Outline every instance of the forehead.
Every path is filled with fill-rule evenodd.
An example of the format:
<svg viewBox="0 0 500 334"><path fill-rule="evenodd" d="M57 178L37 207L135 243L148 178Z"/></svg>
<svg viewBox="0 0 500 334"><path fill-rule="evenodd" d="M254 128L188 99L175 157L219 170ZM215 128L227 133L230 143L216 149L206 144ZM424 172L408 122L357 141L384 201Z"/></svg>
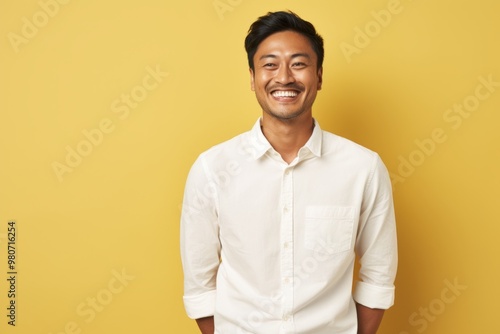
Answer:
<svg viewBox="0 0 500 334"><path fill-rule="evenodd" d="M255 53L254 60L258 60L263 56L268 55L272 55L280 57L289 57L295 54L307 54L312 59L316 59L316 55L307 37L294 31L281 31L273 34L269 36L260 43Z"/></svg>

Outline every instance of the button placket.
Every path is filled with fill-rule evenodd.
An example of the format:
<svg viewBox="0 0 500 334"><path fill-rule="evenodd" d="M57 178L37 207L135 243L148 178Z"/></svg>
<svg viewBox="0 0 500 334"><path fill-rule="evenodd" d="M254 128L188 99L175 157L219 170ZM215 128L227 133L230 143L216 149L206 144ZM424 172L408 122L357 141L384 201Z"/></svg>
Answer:
<svg viewBox="0 0 500 334"><path fill-rule="evenodd" d="M293 167L289 166L283 170L282 187L281 191L282 195L282 204L281 227L281 243L283 246L281 249L282 254L281 263L281 268L283 299L282 309L283 319L286 323L285 326L289 328L293 319L292 313L293 311L293 230Z"/></svg>

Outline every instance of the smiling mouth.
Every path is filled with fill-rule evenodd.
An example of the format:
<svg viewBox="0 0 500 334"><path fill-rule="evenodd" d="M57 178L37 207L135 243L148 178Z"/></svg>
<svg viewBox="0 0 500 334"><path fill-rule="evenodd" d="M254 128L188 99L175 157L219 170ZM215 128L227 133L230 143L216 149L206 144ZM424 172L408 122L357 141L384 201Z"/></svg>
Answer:
<svg viewBox="0 0 500 334"><path fill-rule="evenodd" d="M299 93L298 91L294 90L277 90L272 92L271 91L271 95L276 98L291 98L296 97Z"/></svg>

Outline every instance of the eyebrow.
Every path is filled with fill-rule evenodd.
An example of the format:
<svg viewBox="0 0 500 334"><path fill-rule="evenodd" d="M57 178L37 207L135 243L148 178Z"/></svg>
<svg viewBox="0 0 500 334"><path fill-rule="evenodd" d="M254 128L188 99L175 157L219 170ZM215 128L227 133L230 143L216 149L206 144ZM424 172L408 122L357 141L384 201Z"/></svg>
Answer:
<svg viewBox="0 0 500 334"><path fill-rule="evenodd" d="M304 57L309 59L311 58L309 54L305 53L296 53L291 55L291 58ZM267 58L277 58L277 56L273 54L265 54L267 55L263 55L258 59L261 60Z"/></svg>

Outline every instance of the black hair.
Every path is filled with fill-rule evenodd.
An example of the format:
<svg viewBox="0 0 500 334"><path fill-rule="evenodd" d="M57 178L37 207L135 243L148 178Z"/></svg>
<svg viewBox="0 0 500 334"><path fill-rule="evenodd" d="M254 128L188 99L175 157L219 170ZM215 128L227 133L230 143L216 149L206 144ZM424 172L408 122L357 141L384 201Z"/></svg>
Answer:
<svg viewBox="0 0 500 334"><path fill-rule="evenodd" d="M304 35L310 42L313 49L317 56L317 69L321 68L323 63L324 55L323 39L316 31L313 25L309 22L304 20L294 13L290 11L280 11L276 12L269 12L264 16L259 17L250 27L247 35L245 39L245 47L248 58L248 63L251 69L254 70L254 64L253 59L258 47L263 40L275 33L285 31L293 31Z"/></svg>

